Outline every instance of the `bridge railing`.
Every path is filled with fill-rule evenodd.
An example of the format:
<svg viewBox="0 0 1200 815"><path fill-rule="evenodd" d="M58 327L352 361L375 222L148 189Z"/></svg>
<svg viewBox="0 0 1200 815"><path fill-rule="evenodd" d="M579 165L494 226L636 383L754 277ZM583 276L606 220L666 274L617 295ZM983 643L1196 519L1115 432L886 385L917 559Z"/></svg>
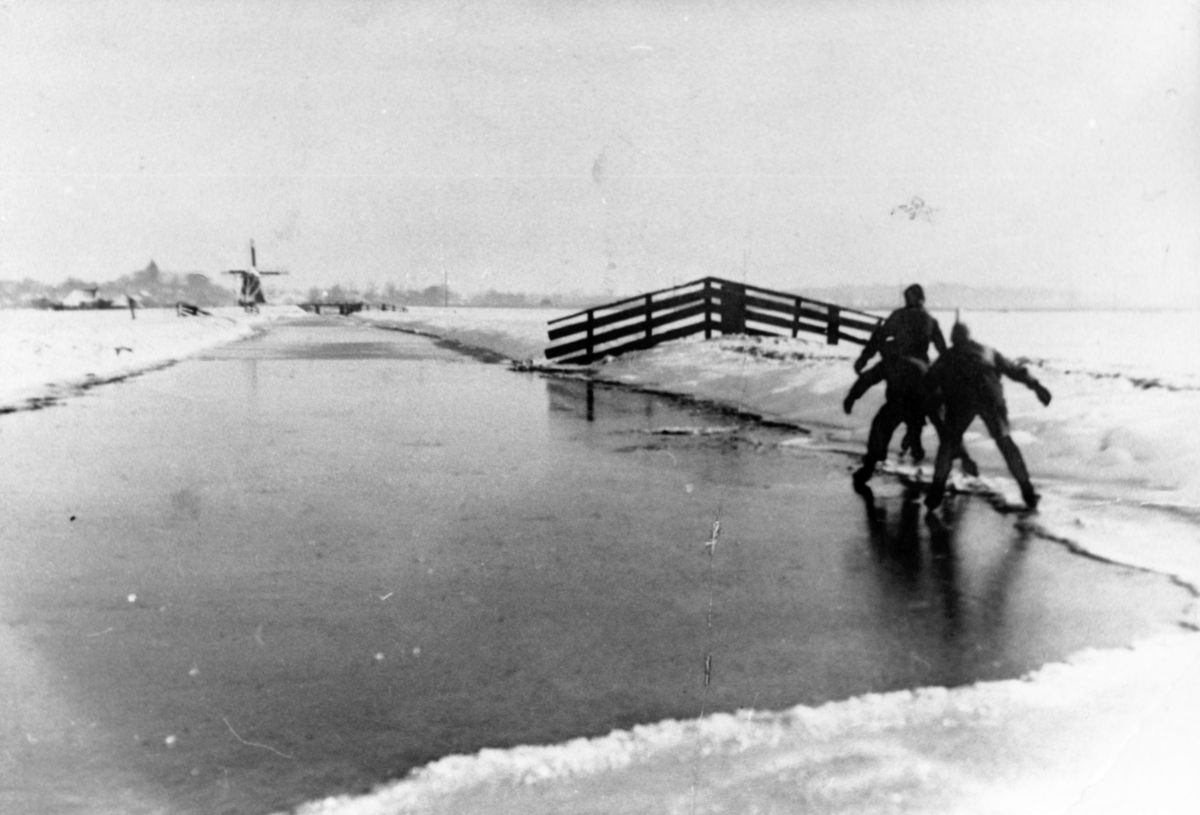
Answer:
<svg viewBox="0 0 1200 815"><path fill-rule="evenodd" d="M801 332L821 334L830 345L844 340L864 345L881 319L871 314L812 299L713 277L708 277L587 309L550 321L548 331L551 346L545 351L547 359L555 359L564 364L588 364L602 358L701 333L710 339L715 333L788 336L797 337Z"/></svg>

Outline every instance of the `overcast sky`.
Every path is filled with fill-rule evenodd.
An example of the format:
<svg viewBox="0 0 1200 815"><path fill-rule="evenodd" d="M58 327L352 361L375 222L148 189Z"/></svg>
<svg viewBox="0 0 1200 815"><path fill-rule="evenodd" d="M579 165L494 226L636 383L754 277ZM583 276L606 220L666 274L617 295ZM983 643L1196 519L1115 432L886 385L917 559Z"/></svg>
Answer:
<svg viewBox="0 0 1200 815"><path fill-rule="evenodd" d="M261 266L287 268L293 288L344 282L429 286L447 279L457 291L632 292L714 275L792 289L841 283L938 282L1087 289L1136 301L1200 306L1200 0L1078 0L698 2L527 0L523 2L78 2L15 0L0 4L0 279L110 279L156 260L165 270L216 272L245 265L248 239L255 238Z"/></svg>

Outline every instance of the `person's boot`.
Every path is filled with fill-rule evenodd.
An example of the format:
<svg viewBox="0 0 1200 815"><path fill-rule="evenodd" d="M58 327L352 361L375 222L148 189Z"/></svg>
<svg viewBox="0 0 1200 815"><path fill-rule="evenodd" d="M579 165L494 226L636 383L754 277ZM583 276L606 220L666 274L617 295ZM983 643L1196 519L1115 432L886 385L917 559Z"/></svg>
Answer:
<svg viewBox="0 0 1200 815"><path fill-rule="evenodd" d="M1022 498L1026 506L1030 510L1036 510L1040 500L1040 496L1029 481L1020 485Z"/></svg>

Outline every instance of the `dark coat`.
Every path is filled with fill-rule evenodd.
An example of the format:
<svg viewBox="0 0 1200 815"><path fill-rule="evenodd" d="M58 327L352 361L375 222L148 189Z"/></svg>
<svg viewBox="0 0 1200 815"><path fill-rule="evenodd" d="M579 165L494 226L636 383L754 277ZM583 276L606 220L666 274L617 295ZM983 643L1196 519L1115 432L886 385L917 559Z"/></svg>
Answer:
<svg viewBox="0 0 1200 815"><path fill-rule="evenodd" d="M947 345L937 320L928 313L922 305L903 307L892 312L873 333L856 362L856 370L861 370L874 354L879 353L882 358L909 357L929 364L929 347L931 342L941 355L946 352Z"/></svg>

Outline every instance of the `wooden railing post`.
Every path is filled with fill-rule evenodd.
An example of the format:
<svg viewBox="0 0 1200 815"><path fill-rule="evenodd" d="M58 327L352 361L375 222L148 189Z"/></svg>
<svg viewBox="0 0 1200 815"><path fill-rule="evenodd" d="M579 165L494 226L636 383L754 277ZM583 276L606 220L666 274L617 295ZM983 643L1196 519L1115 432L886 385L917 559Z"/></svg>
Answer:
<svg viewBox="0 0 1200 815"><path fill-rule="evenodd" d="M797 297L794 300L794 305L793 322L791 332L792 338L797 338L799 333L799 328L803 298Z"/></svg>
<svg viewBox="0 0 1200 815"><path fill-rule="evenodd" d="M594 328L593 324L594 316L594 310L589 309L586 314L586 352L587 362L589 363L593 360L594 336Z"/></svg>
<svg viewBox="0 0 1200 815"><path fill-rule="evenodd" d="M721 291L721 330L724 335L745 333L746 306L745 301L745 289L737 284L726 284Z"/></svg>
<svg viewBox="0 0 1200 815"><path fill-rule="evenodd" d="M645 336L647 347L651 345L653 322L653 310L652 295L648 293L645 297L646 310L645 321Z"/></svg>
<svg viewBox="0 0 1200 815"><path fill-rule="evenodd" d="M712 279L706 278L703 283L704 319L704 323L705 339L712 339L712 333L713 323L712 316L712 309L713 305L712 300L713 293L712 286Z"/></svg>
<svg viewBox="0 0 1200 815"><path fill-rule="evenodd" d="M840 328L840 307L831 305L828 309L827 326L827 344L832 345L837 345L839 340Z"/></svg>

